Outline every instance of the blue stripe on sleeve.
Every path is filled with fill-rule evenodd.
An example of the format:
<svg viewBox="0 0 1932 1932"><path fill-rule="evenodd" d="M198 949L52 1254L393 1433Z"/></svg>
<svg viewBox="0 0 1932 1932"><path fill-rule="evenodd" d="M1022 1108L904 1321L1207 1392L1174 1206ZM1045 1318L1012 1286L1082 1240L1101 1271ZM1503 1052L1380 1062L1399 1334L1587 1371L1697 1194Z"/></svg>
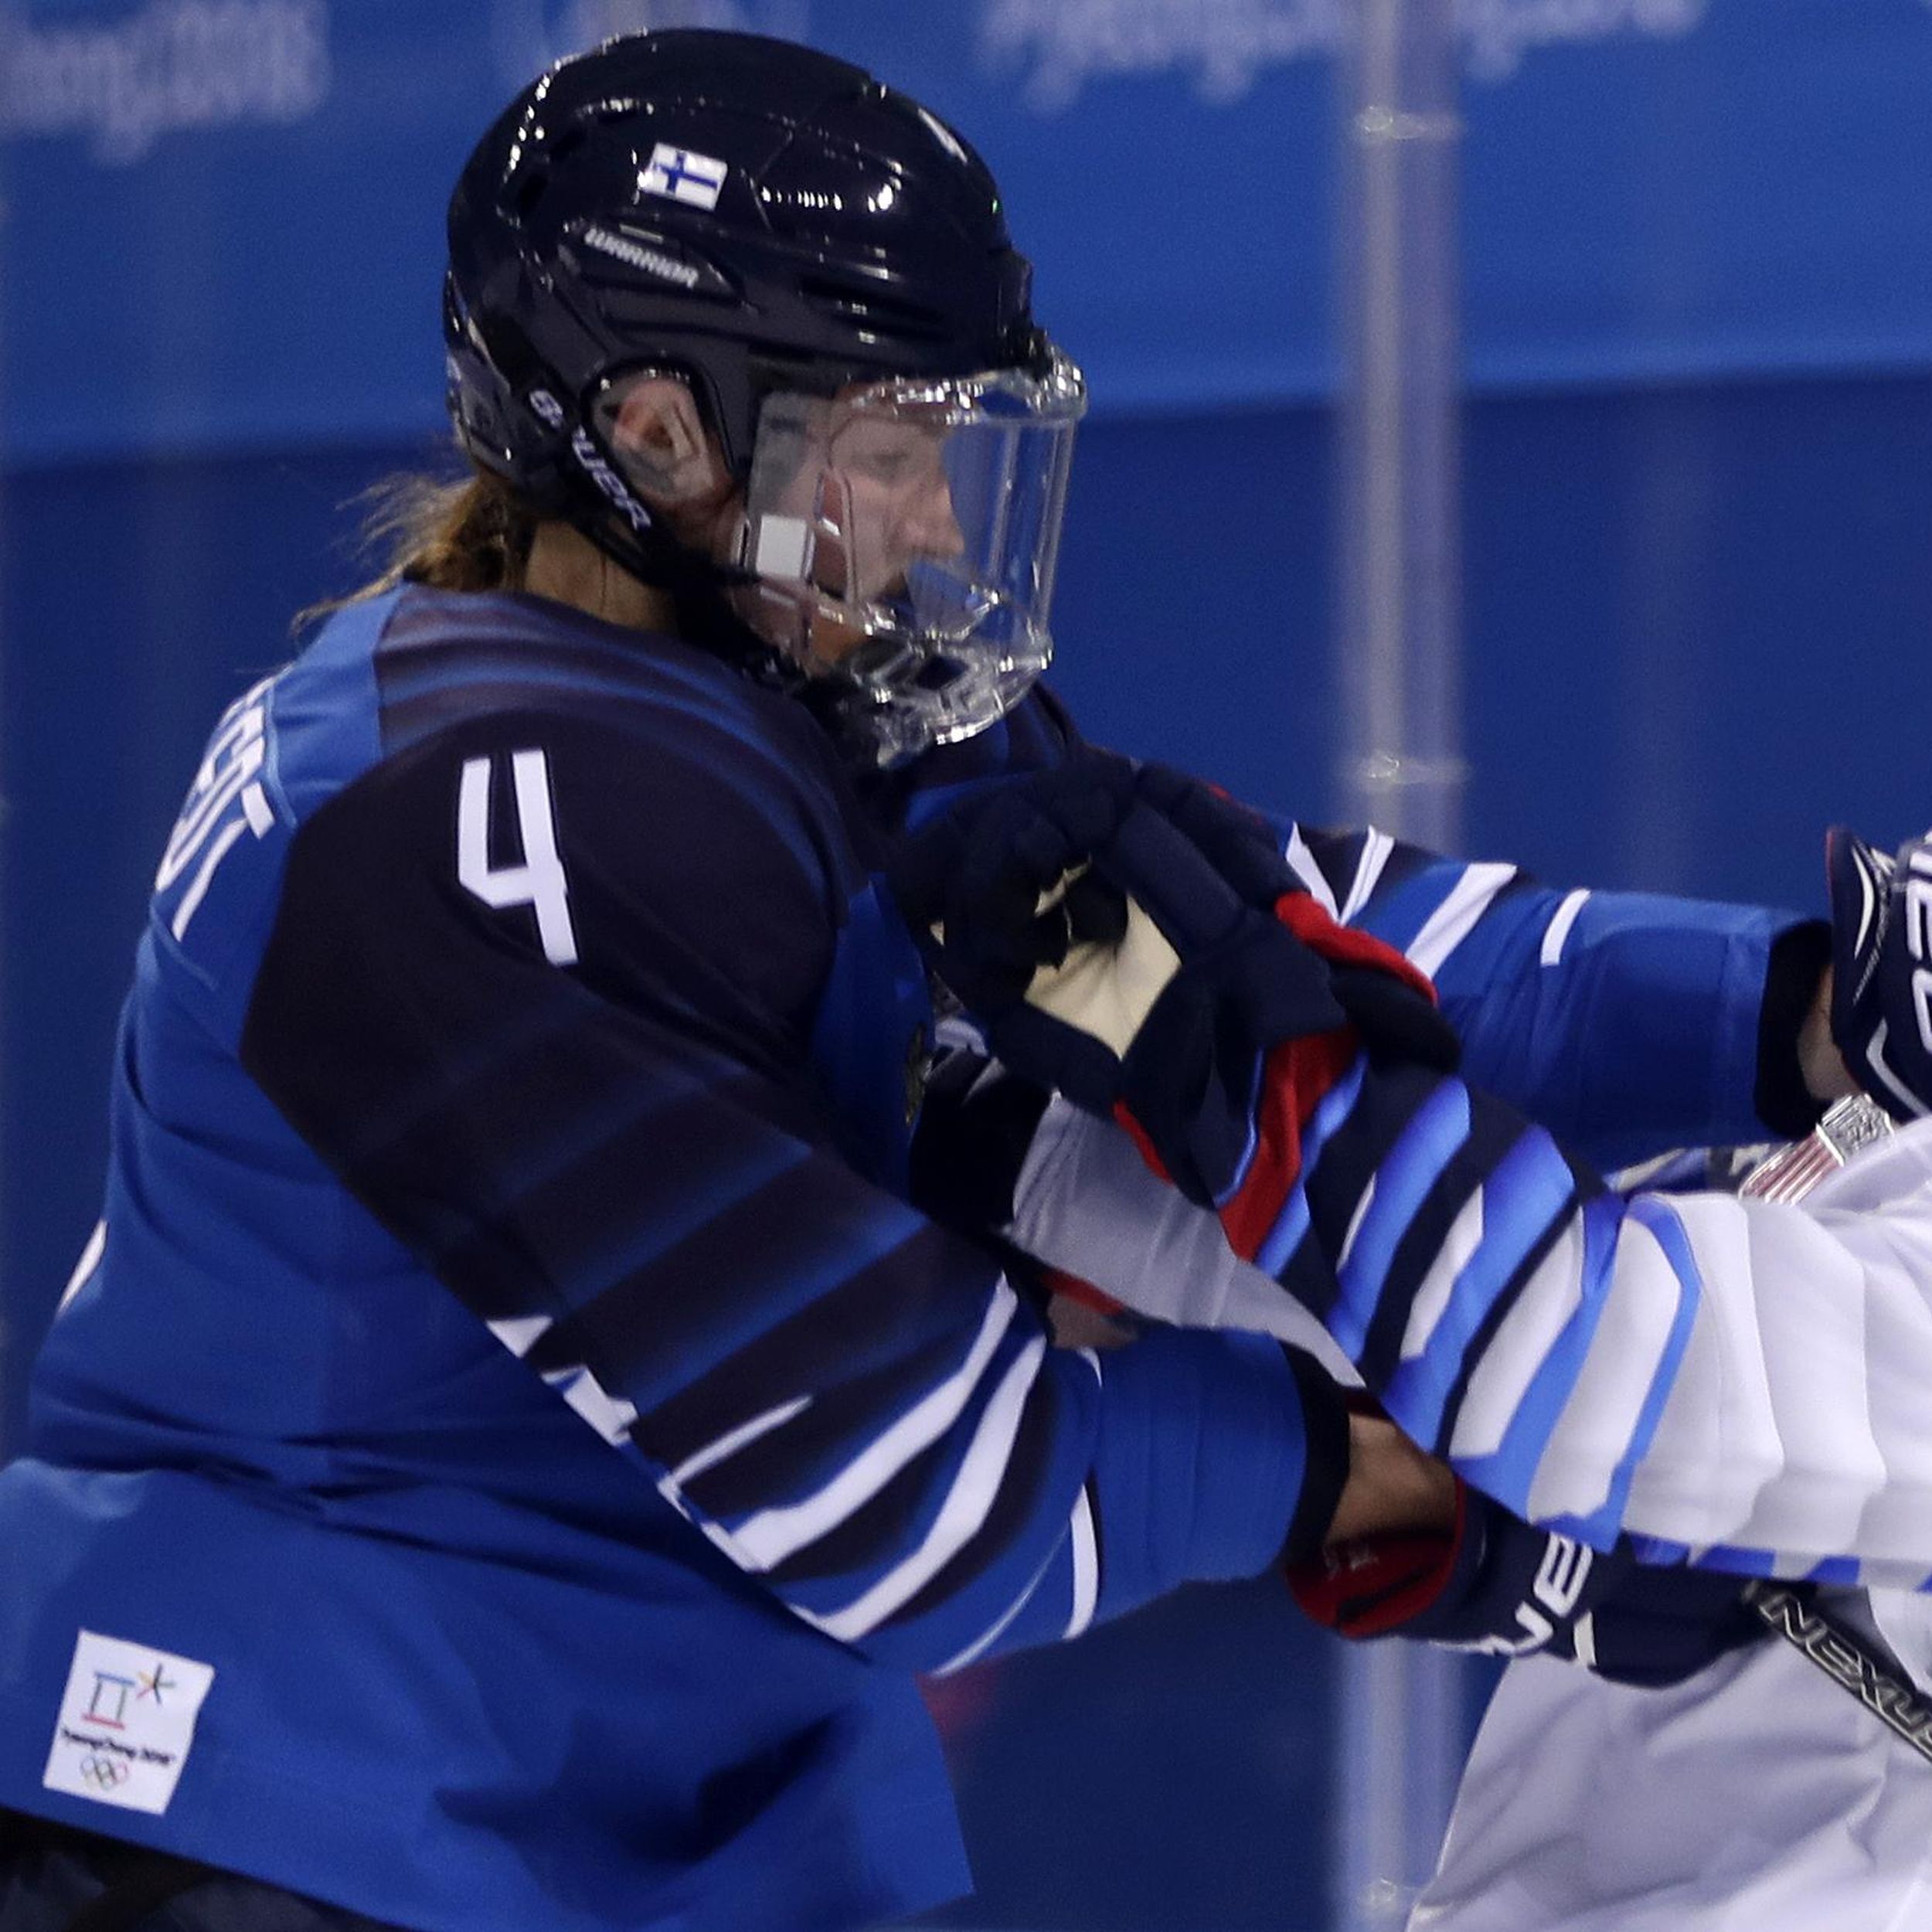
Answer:
<svg viewBox="0 0 1932 1932"><path fill-rule="evenodd" d="M1570 1206L1574 1184L1570 1169L1546 1134L1531 1127L1509 1148L1481 1187L1481 1240L1459 1274L1421 1355L1398 1365L1383 1395L1390 1413L1413 1439L1425 1444L1437 1440L1447 1403L1465 1372L1470 1345L1525 1258Z"/></svg>
<svg viewBox="0 0 1932 1932"><path fill-rule="evenodd" d="M1831 1556L1820 1560L1808 1573L1808 1580L1824 1586L1855 1587L1859 1580L1859 1564L1857 1559L1846 1556Z"/></svg>
<svg viewBox="0 0 1932 1932"><path fill-rule="evenodd" d="M1615 1247L1624 1206L1617 1196L1602 1193L1582 1204L1581 1299L1529 1383L1497 1451L1486 1457L1451 1458L1465 1479L1520 1515L1526 1515L1535 1475L1593 1345L1611 1291Z"/></svg>
<svg viewBox="0 0 1932 1932"><path fill-rule="evenodd" d="M1685 1353L1702 1293L1702 1278L1692 1247L1674 1210L1662 1199L1639 1196L1628 1203L1628 1213L1656 1237L1681 1286L1678 1308L1658 1365L1629 1442L1614 1473L1604 1503L1587 1516L1560 1520L1549 1525L1600 1548L1607 1547L1621 1525L1636 1469L1648 1449Z"/></svg>
<svg viewBox="0 0 1932 1932"><path fill-rule="evenodd" d="M1332 1087L1318 1104L1302 1135L1302 1171L1304 1175L1314 1168L1325 1145L1349 1114L1362 1091L1366 1061L1359 1056L1342 1079ZM1304 1189L1298 1184L1291 1189L1274 1227L1257 1248L1255 1264L1271 1274L1278 1274L1287 1265L1308 1230L1309 1209Z"/></svg>
<svg viewBox="0 0 1932 1932"><path fill-rule="evenodd" d="M1338 1300L1325 1320L1332 1336L1352 1360L1360 1355L1375 1315L1396 1250L1431 1187L1470 1132L1468 1094L1458 1082L1444 1080L1428 1095L1376 1172L1373 1196L1363 1214L1347 1260L1339 1271Z"/></svg>

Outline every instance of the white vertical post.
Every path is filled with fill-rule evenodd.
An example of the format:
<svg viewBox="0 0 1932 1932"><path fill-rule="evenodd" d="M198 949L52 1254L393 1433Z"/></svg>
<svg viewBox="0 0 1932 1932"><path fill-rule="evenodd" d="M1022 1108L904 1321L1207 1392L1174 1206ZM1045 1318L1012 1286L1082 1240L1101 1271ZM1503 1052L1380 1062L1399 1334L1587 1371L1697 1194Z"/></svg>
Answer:
<svg viewBox="0 0 1932 1932"><path fill-rule="evenodd" d="M1343 198L1338 230L1345 383L1339 435L1338 688L1342 702L1341 780L1350 818L1442 850L1458 848L1464 770L1461 747L1459 522L1458 60L1452 0L1350 0L1341 83ZM1385 1643L1346 1651L1342 1665L1332 1882L1335 1924L1347 1932L1386 1932L1401 1924L1434 1861L1461 1764L1464 1668L1459 1658L1419 1647Z"/></svg>

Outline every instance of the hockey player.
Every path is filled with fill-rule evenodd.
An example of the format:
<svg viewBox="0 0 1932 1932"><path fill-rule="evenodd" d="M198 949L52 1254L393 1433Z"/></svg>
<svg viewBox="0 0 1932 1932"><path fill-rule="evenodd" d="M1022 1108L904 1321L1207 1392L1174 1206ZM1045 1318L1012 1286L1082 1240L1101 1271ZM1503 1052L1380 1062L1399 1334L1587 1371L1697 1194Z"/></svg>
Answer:
<svg viewBox="0 0 1932 1932"><path fill-rule="evenodd" d="M1039 671L1079 378L1036 326L992 179L963 142L917 104L803 48L675 32L616 43L543 77L484 136L453 201L446 316L454 411L479 475L379 593L356 600L221 719L163 857L120 1043L106 1210L37 1367L27 1452L0 1475L0 1926L134 1923L168 1894L170 1927L390 1924L433 1932L842 1927L902 1917L967 1888L950 1795L914 1673L1081 1630L1185 1580L1257 1573L1311 1540L1418 1461L1389 1434L1358 1455L1326 1379L1271 1341L1173 1334L1097 1360L1050 1347L1040 1315L992 1252L920 1215L905 1179L930 1017L919 957L875 879L883 844L853 775L986 730L1057 739L1050 708L1012 709Z"/></svg>
<svg viewBox="0 0 1932 1932"><path fill-rule="evenodd" d="M1900 1932L1932 1919L1932 1596L1921 1590L1850 1588L1855 1565L1821 1563L1821 1597L1797 1616L1805 1631L1821 1606L1922 1696L1913 1711L1834 1636L1817 1631L1838 1682L1789 1644L1762 1645L1669 1689L1638 1692L1533 1656L1512 1663L1495 1692L1466 1770L1440 1867L1410 1921L1413 1932L1711 1932L1740 1926L1832 1927L1832 1932ZM1829 847L1838 917L1839 981L1859 995L1841 1002L1840 1025L1859 1077L1904 1124L1894 1137L1868 1140L1801 1196L1781 1177L1774 1191L1810 1224L1793 1264L1821 1267L1841 1331L1862 1328L1866 1310L1889 1301L1932 1329L1932 1060L1924 1022L1925 905L1932 889L1932 841L1910 841L1894 866L1853 838L1835 833ZM1923 1409L1923 1346L1875 1378L1866 1401ZM1854 1353L1828 1323L1806 1339L1807 1354L1828 1362ZM1932 1517L1917 1517L1921 1580L1932 1577ZM1879 1718L1883 1708L1910 1734L1901 1737Z"/></svg>
<svg viewBox="0 0 1932 1932"><path fill-rule="evenodd" d="M1932 1327L1921 1298L1852 1273L1828 1230L1787 1206L1717 1195L1622 1197L1515 1109L1419 1059L1359 1051L1345 1023L1364 1009L1386 1013L1391 981L1372 975L1353 992L1338 971L1325 1043L1305 1000L1284 1026L1277 977L1254 969L1283 927L1319 935L1324 896L1430 961L1471 1049L1465 1069L1507 1090L1481 1008L1448 996L1464 947L1492 991L1507 917L1453 928L1443 954L1361 883L1369 842L1345 891L1306 848L1176 774L1120 766L1094 777L1108 810L1070 794L1062 774L1009 788L995 804L954 815L901 855L898 878L915 926L933 928L937 970L980 1015L1007 1067L1063 1094L1029 1121L1005 1226L1019 1245L1161 1318L1298 1334L1311 1315L1398 1424L1485 1495L1567 1541L1526 1545L1525 1640L1567 1644L1595 1592L1638 1560L1804 1578L1825 1563L1847 1580L1920 1586L1927 1573L1932 1472L1917 1394L1932 1376ZM1428 1542L1361 1545L1308 1604L1344 1632L1462 1635L1421 1613L1475 1550L1451 1533ZM1120 937L1066 949L1066 931L1032 910L1077 872L1083 893L1124 896L1133 913ZM1513 941L1555 967L1591 911L1587 900L1518 921ZM1859 1015L1875 996L1865 975L1840 998L1836 1037L1866 1063ZM1631 1013L1631 1065L1655 1066L1655 1016ZM1517 1036L1535 1043L1543 1015L1512 995ZM1528 1585L1546 1556L1566 1572L1536 1603Z"/></svg>
<svg viewBox="0 0 1932 1932"><path fill-rule="evenodd" d="M1 1473L0 1928L138 1923L165 1896L172 1927L396 1925L427 1932L862 1925L964 1889L957 1831L913 1674L1080 1631L1185 1579L1257 1573L1321 1539L1434 1520L1445 1488L1383 1424L1351 1420L1308 1357L1263 1338L1162 1332L1106 1358L1058 1349L981 1216L938 1202L964 1235L913 1205L931 1001L919 953L879 879L894 839L1073 748L1039 675L1079 379L1035 325L992 179L959 138L918 105L805 49L732 36L668 33L613 42L526 89L482 141L453 201L445 317L454 413L476 478L416 513L399 569L221 719L162 862L114 1067L107 1206L36 1369L26 1453ZM1511 1090L1621 1144L1736 1137L1805 1104L1794 1039L1817 979L1815 935L1771 915L1606 898L1579 913L1486 872L1383 853L1383 906L1485 965L1457 1017L1493 1045L1526 1002L1546 1022ZM1344 951L1362 1038L1441 1060L1447 1037L1390 954ZM1660 1097L1619 1077L1623 1002L1683 1040L1685 1070ZM1326 967L1282 988L1327 1012Z"/></svg>

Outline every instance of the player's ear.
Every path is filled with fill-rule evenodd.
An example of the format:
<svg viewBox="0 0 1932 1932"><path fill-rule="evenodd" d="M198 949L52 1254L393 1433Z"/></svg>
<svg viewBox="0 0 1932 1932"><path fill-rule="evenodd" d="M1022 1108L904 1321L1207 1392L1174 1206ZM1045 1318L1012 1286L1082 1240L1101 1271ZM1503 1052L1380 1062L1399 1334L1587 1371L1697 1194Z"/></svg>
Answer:
<svg viewBox="0 0 1932 1932"><path fill-rule="evenodd" d="M651 508L675 510L705 506L728 493L731 484L719 449L687 385L675 376L648 375L636 379L625 392L609 430L614 448L629 477Z"/></svg>

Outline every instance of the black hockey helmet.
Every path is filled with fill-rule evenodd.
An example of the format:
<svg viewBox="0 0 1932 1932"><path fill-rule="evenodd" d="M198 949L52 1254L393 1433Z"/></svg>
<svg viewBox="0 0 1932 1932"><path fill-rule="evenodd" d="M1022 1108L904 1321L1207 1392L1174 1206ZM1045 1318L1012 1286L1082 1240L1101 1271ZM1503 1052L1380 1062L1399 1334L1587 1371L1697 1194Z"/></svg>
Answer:
<svg viewBox="0 0 1932 1932"><path fill-rule="evenodd" d="M1072 426L1084 403L1080 379L1031 319L1029 264L1012 247L996 184L981 158L935 115L854 66L803 46L748 35L688 29L625 36L556 66L522 92L485 136L464 170L451 205L445 311L451 413L465 448L545 513L563 517L643 580L689 590L695 573L755 588L753 628L780 651L815 671L810 604L864 641L835 666L883 728L883 758L981 728L1015 700L1051 650L1045 626ZM895 566L886 583L861 584L849 561L832 581L822 560L855 547L835 488L802 516L749 507L735 556L695 560L646 508L610 430L626 377L675 375L690 387L738 486L753 495L767 401L786 397L791 463L798 462L798 398L852 403L872 430L909 398L968 458L952 478L945 568ZM995 437L956 438L951 427L1004 424ZM916 689L920 719L886 719ZM986 497L987 530L967 524Z"/></svg>

